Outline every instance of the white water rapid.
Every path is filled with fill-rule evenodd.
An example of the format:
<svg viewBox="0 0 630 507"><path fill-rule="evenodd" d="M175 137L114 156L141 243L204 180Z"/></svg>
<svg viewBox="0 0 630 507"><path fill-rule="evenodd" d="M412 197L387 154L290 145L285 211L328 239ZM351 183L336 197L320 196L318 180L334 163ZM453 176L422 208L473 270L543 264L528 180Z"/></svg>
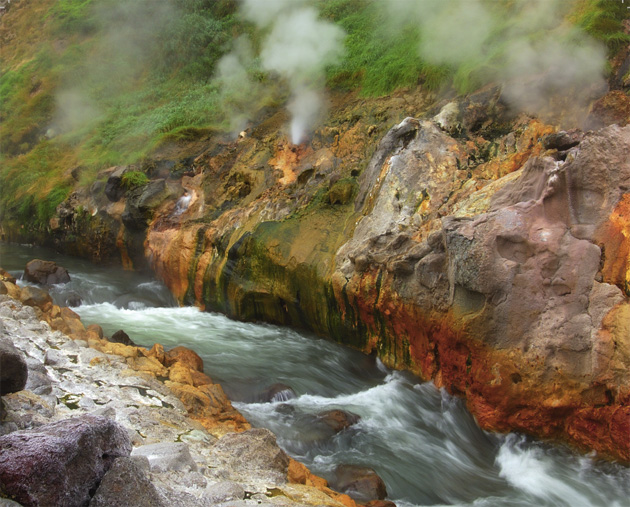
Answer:
<svg viewBox="0 0 630 507"><path fill-rule="evenodd" d="M42 250L0 243L0 266L19 277L28 259L43 258L56 261L70 270L71 283L51 289L57 302L63 304L70 297L80 297L83 303L75 309L86 324L99 323L108 335L121 328L138 344L150 347L156 341L167 347L183 345L194 349L203 359L207 373L224 388L237 407L255 426L265 426L276 433L281 447L323 477L330 478L338 464L357 464L374 468L387 484L388 497L400 507L439 505L476 506L584 506L627 507L630 496L630 469L578 455L560 446L554 446L515 434L497 435L481 431L461 401L408 374L387 370L379 361L326 340L285 328L232 321L224 316L176 306L165 288L158 282L115 268L104 268ZM342 409L361 416L359 423L336 434L316 416L329 409ZM288 384L297 396L284 402L257 403L259 394L274 383Z"/></svg>

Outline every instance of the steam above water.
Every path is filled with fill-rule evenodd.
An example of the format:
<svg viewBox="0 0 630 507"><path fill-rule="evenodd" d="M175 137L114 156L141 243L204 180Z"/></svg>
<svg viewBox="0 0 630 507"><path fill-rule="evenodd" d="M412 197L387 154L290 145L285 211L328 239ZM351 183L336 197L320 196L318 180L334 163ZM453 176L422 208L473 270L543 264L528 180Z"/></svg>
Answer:
<svg viewBox="0 0 630 507"><path fill-rule="evenodd" d="M308 5L306 0L243 0L240 12L244 18L252 22L264 33L260 56L261 65L263 70L276 74L288 83L291 95L288 107L292 117L291 124L291 138L294 145L304 141L315 123L325 109L324 91L325 81L325 67L338 61L342 53L344 34L343 30L332 23L319 19L316 9ZM244 68L244 59L237 57L243 51L237 47L234 51L223 58L219 65L219 77L225 81L236 75L234 71L241 73L238 66L231 64L237 58L241 69Z"/></svg>

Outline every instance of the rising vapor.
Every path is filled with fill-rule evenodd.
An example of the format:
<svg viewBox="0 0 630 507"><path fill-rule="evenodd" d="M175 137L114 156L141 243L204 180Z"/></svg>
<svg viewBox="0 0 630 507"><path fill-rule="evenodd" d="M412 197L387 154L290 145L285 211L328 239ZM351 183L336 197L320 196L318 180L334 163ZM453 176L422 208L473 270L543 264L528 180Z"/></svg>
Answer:
<svg viewBox="0 0 630 507"><path fill-rule="evenodd" d="M576 0L515 0L503 3L493 0L395 0L382 2L374 0L387 13L394 30L411 23L419 27L422 34L417 56L429 63L456 66L485 66L484 82L503 82L503 96L515 109L534 114L544 112L558 95L573 89L572 105L579 107L587 102L594 90L601 90L606 62L605 47L565 21L566 15L576 4Z"/></svg>
<svg viewBox="0 0 630 507"><path fill-rule="evenodd" d="M261 63L263 70L275 73L284 79L290 87L291 97L288 108L292 116L291 125L291 139L294 144L299 144L305 140L316 121L325 109L324 92L326 66L337 62L343 52L343 40L345 35L342 29L332 23L319 19L317 11L304 0L243 0L241 13L244 18L252 22L265 33L260 54Z"/></svg>

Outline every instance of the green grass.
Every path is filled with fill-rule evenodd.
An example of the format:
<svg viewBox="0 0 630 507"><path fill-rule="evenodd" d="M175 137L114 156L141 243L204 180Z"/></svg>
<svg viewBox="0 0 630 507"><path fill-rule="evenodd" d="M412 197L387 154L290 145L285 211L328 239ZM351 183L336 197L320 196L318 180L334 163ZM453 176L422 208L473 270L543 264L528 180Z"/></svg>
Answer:
<svg viewBox="0 0 630 507"><path fill-rule="evenodd" d="M261 71L255 59L247 69L248 77L265 91L260 99L238 95L240 90L222 91L215 78L216 64L237 36L247 33L256 51L264 37L253 25L239 21L237 0L167 0L64 0L32 0L18 4L8 14L0 35L17 34L0 54L0 213L13 215L42 227L71 186L68 170L81 164L81 184L87 184L105 166L140 163L161 143L189 141L230 129L229 115L233 107L259 108L286 95L273 91L275 80ZM411 18L393 30L380 4L371 0L312 0L324 18L339 24L346 31L345 54L341 61L327 70L327 84L334 89L359 90L364 96L383 96L397 89L421 86L433 90L451 86L460 93L469 93L490 81L506 57L506 35L515 21L519 2L508 0L488 0L499 20L483 55L458 64L434 64L417 56L423 35L417 22ZM577 0L569 18L574 25L607 45L610 58L630 41L630 37L623 33L622 21L628 17L628 9L619 0ZM66 91L84 117L61 117L58 106L61 102ZM123 37L112 37L112 29L121 29Z"/></svg>
<svg viewBox="0 0 630 507"><path fill-rule="evenodd" d="M148 176L144 172L138 171L129 171L124 173L121 179L121 184L123 188L127 189L131 189L146 185L149 181Z"/></svg>

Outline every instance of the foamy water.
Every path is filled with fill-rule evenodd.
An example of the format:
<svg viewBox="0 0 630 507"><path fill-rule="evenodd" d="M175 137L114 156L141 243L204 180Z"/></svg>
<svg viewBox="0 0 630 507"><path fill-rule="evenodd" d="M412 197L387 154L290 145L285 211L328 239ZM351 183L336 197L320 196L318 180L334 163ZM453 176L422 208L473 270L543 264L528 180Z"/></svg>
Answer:
<svg viewBox="0 0 630 507"><path fill-rule="evenodd" d="M83 304L76 309L86 324L99 323L108 335L123 328L136 343L149 347L157 341L167 347L183 345L196 350L204 360L206 372L222 385L237 407L254 425L267 427L275 432L282 447L321 476L331 478L338 464L357 464L372 467L385 480L390 498L401 507L417 505L500 506L627 506L630 495L630 474L628 468L601 462L517 434L497 435L480 430L462 401L408 374L388 370L379 361L326 340L276 326L237 322L218 314L204 313L194 308L178 308L160 283L118 270L104 270L73 259L57 259L71 271L72 283L52 289L55 298L62 303L71 292L81 297ZM316 416L329 409L345 409L362 417L357 424L336 434ZM27 258L36 257L36 251L0 244L0 266L19 274ZM283 402L257 403L258 395L275 382L291 385L297 397Z"/></svg>

